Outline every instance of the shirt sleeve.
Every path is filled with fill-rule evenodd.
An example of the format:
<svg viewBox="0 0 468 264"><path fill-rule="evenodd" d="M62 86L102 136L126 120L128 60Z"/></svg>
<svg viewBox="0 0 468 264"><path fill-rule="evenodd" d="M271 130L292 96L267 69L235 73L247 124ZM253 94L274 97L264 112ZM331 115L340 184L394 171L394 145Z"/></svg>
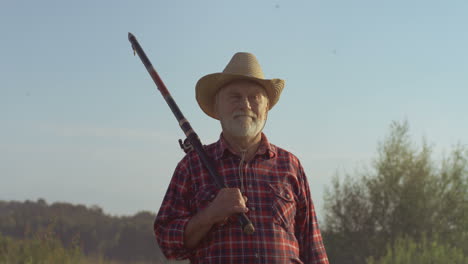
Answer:
<svg viewBox="0 0 468 264"><path fill-rule="evenodd" d="M327 264L329 263L322 237L320 232L314 207L311 196L309 185L304 170L299 162L299 172L298 178L301 188L300 199L301 203L299 203L296 218L296 225L295 229L296 237L298 240L300 248L300 257L303 262L309 264Z"/></svg>
<svg viewBox="0 0 468 264"><path fill-rule="evenodd" d="M190 183L188 164L187 159L183 159L177 166L170 183L154 223L154 229L156 240L167 259L176 259L180 260L188 258L192 252L184 246L184 232L187 224L191 217L190 208L188 203L189 199Z"/></svg>

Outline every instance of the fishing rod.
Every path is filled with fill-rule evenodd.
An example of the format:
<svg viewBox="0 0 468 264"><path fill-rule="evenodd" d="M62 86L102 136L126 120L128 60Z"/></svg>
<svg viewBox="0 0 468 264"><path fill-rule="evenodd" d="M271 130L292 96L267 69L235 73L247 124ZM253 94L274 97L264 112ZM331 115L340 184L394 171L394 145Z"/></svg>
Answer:
<svg viewBox="0 0 468 264"><path fill-rule="evenodd" d="M198 136L194 131L189 123L180 110L178 106L172 97L167 88L149 60L142 48L133 34L129 32L128 34L128 38L132 45L133 51L138 55L145 66L151 77L179 123L179 125L187 137L186 139L191 146L197 153L205 167L208 171L216 185L219 189L228 187L216 170L215 163L207 154ZM237 214L243 232L247 234L252 234L255 230L254 226L244 212ZM182 146L180 140L179 142Z"/></svg>

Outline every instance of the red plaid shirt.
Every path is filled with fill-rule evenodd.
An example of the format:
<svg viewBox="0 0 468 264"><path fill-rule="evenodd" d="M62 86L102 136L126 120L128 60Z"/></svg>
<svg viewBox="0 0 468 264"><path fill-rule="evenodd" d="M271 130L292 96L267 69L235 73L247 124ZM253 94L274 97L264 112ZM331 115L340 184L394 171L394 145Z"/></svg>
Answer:
<svg viewBox="0 0 468 264"><path fill-rule="evenodd" d="M247 214L255 228L255 233L248 235L243 233L237 220L232 217L225 224L214 226L195 249L189 250L184 247L184 229L190 218L209 204L217 194L217 188L195 151L189 152L178 164L154 224L156 238L167 259L190 259L191 263L269 263L318 263L322 264L329 263L319 229L306 175L297 157L290 153L269 143L266 136L262 133L262 142L254 158L248 162L244 162L230 150L222 136L218 142L205 147L207 154L215 160L218 172L229 187L244 187L243 194L248 197L247 206L249 210ZM243 176L242 182L239 176Z"/></svg>

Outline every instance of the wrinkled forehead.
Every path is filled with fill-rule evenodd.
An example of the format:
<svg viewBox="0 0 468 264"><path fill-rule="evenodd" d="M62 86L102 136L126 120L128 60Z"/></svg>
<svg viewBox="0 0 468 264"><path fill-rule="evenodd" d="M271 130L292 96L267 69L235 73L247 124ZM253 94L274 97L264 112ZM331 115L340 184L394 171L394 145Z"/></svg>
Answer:
<svg viewBox="0 0 468 264"><path fill-rule="evenodd" d="M258 83L252 80L234 80L224 85L218 90L217 95L228 92L243 94L253 94L260 93L266 97L268 96L264 87Z"/></svg>

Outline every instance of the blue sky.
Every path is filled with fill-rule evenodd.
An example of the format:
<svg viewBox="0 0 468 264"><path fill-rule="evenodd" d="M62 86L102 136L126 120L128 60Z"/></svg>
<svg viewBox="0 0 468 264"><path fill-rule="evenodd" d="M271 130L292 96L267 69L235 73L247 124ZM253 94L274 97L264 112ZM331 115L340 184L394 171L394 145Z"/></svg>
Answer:
<svg viewBox="0 0 468 264"><path fill-rule="evenodd" d="M384 138L392 121L408 120L413 138L419 144L424 136L435 148L437 155L448 152L455 143L468 143L468 32L468 3L463 1L165 1L20 1L0 0L0 7L0 183L0 200L45 199L49 202L61 201L100 206L110 214L132 214L141 210L157 212L176 163L184 156L176 141L184 135L139 59L133 56L127 37L128 32L135 34L183 112L206 145L218 139L220 131L219 124L199 109L194 97L194 85L202 75L221 71L236 51L253 52L259 60L267 78L285 78L286 86L280 101L270 113L265 132L272 143L290 150L300 158L308 176L314 201L321 217L323 190L337 171L341 174L370 166L379 142Z"/></svg>

